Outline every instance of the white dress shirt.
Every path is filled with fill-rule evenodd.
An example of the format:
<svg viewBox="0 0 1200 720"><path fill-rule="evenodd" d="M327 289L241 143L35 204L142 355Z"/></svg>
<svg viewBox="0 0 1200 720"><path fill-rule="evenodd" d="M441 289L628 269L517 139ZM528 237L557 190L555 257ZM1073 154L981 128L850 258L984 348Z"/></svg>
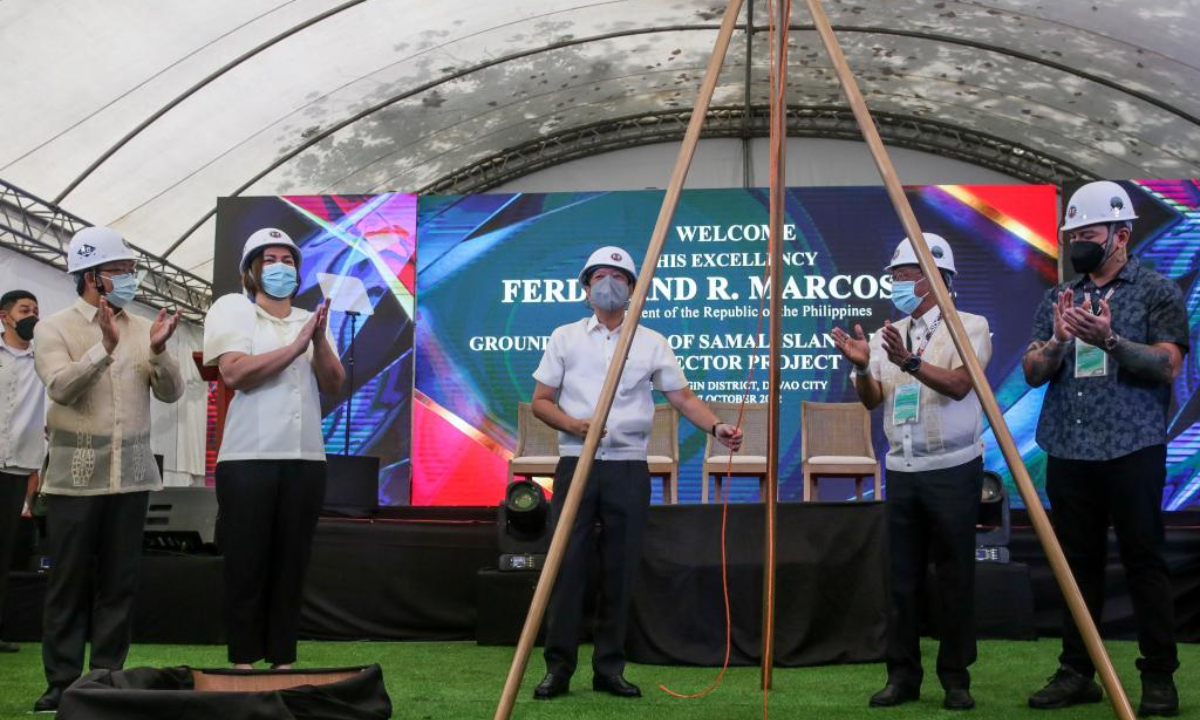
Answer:
<svg viewBox="0 0 1200 720"><path fill-rule="evenodd" d="M218 461L280 459L325 461L319 390L312 364L313 350L311 343L305 352L279 373L256 387L236 392L228 408ZM220 298L210 307L205 320L203 353L205 365L216 365L221 355L231 352L259 355L281 348L293 342L313 313L294 307L286 318L276 318L241 294L229 294Z"/></svg>
<svg viewBox="0 0 1200 720"><path fill-rule="evenodd" d="M884 460L887 470L914 472L955 467L979 457L983 452L981 406L973 390L960 402L921 384L918 421L896 425L892 422L896 387L909 383L919 383L917 379L905 373L887 358L880 331L870 338L870 375L883 384L884 400L883 407L885 432L889 440L889 451ZM937 322L941 311L935 306L918 318L907 317L893 324L902 336L908 335L912 352L916 354L931 327L937 324L922 357L924 363L953 370L963 365L944 322ZM982 366L987 367L992 351L991 338L987 319L960 311L960 317Z"/></svg>
<svg viewBox="0 0 1200 720"><path fill-rule="evenodd" d="M28 475L40 468L46 453L45 428L45 388L36 373L33 344L23 350L8 346L0 333L0 472L18 475Z"/></svg>
<svg viewBox="0 0 1200 720"><path fill-rule="evenodd" d="M665 336L640 325L634 336L628 356L606 424L607 433L602 439L596 455L598 460L645 460L654 416L653 390L669 392L687 387L686 378ZM557 402L563 413L577 419L593 418L602 386L612 360L621 329L609 330L594 316L557 328L552 334L541 362L533 375L538 382L559 390ZM583 438L560 431L560 456L579 456L582 450Z"/></svg>

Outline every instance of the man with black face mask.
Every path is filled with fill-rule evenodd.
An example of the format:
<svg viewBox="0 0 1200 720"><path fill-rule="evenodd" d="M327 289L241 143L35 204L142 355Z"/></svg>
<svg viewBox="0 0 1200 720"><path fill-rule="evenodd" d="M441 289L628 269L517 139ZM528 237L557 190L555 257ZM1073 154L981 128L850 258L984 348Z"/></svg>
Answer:
<svg viewBox="0 0 1200 720"><path fill-rule="evenodd" d="M621 697L640 697L640 688L623 678L625 629L650 499L650 481L647 452L654 414L653 390L658 390L686 418L735 452L741 445L742 431L721 421L691 390L665 337L641 325L634 336L611 409L548 608L545 649L547 674L535 690L534 699L545 700L567 693L575 668L594 525L601 523L602 591L594 637L592 689ZM579 277L594 315L554 330L534 377L537 381L532 403L534 415L560 432L560 460L555 471L552 516L556 521L562 509L616 345L637 273L629 254L618 247L603 247L592 254Z"/></svg>
<svg viewBox="0 0 1200 720"><path fill-rule="evenodd" d="M1022 360L1026 379L1034 387L1049 383L1039 421L1036 440L1047 453L1046 486L1055 529L1092 617L1099 623L1103 607L1108 525L1112 520L1137 621L1142 688L1139 716L1178 714L1178 699L1172 676L1178 667L1170 580L1162 551L1164 536L1161 507L1165 479L1167 415L1171 401L1171 385L1189 348L1189 324L1185 305L1178 285L1130 257L1129 249L1135 211L1126 190L1114 182L1093 182L1077 190L1068 202L1063 228L1072 264L1080 277L1049 290L1036 313L1031 343ZM1102 700L1083 640L1069 613L1064 611L1061 665L1047 685L1028 699L1032 708L1049 709Z"/></svg>
<svg viewBox="0 0 1200 720"><path fill-rule="evenodd" d="M32 342L34 325L38 322L38 305L36 297L28 291L12 290L0 297L0 320L3 324L3 333L0 337L0 388L6 392L0 392L0 612L4 605L8 572L11 563L17 528L24 506L26 511L37 482L37 472L45 455L45 389L35 371ZM0 641L0 652L17 652L20 648L14 643Z"/></svg>

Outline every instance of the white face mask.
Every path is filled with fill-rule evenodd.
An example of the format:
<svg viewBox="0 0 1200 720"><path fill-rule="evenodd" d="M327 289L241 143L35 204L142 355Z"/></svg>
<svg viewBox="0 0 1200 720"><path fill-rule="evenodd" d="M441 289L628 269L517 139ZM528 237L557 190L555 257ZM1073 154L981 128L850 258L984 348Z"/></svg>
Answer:
<svg viewBox="0 0 1200 720"><path fill-rule="evenodd" d="M630 288L628 283L618 281L615 277L610 275L592 281L590 285L590 296L592 305L596 308L605 311L611 312L623 307L629 302L630 294Z"/></svg>

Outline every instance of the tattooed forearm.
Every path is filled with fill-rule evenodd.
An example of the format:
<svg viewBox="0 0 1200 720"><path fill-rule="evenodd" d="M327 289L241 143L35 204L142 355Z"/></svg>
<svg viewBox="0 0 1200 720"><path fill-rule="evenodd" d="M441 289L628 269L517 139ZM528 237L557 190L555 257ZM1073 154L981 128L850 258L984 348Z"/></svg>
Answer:
<svg viewBox="0 0 1200 720"><path fill-rule="evenodd" d="M1173 379L1173 371L1170 354L1162 348L1133 342L1122 338L1110 353L1121 367L1136 374L1145 379L1160 383L1170 383Z"/></svg>
<svg viewBox="0 0 1200 720"><path fill-rule="evenodd" d="M1029 345L1022 359L1022 364L1025 376L1026 382L1033 387L1038 387L1046 383L1059 368L1065 355L1069 343L1058 343L1052 340L1035 342Z"/></svg>

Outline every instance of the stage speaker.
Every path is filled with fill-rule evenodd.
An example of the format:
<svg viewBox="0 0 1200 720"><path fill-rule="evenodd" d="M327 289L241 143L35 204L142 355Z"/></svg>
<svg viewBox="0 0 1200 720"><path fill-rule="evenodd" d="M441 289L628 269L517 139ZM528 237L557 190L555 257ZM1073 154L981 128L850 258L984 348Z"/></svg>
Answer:
<svg viewBox="0 0 1200 720"><path fill-rule="evenodd" d="M202 487L168 487L150 494L146 519L143 550L194 554L214 551L218 510L216 494L212 488Z"/></svg>
<svg viewBox="0 0 1200 720"><path fill-rule="evenodd" d="M327 478L325 496L322 509L324 514L342 517L370 517L377 513L379 508L378 493L379 459L375 457L339 455L329 454L327 458Z"/></svg>

